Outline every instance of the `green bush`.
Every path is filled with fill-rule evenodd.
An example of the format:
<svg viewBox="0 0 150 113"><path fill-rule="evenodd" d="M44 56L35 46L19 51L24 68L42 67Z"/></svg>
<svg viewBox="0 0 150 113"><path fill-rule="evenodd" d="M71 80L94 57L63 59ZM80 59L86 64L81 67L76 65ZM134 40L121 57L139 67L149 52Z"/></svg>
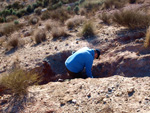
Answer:
<svg viewBox="0 0 150 113"><path fill-rule="evenodd" d="M73 9L73 10L77 15L79 11L79 7L77 6Z"/></svg>
<svg viewBox="0 0 150 113"><path fill-rule="evenodd" d="M71 10L71 6L68 6L67 9L68 12L72 11Z"/></svg>
<svg viewBox="0 0 150 113"><path fill-rule="evenodd" d="M4 17L0 17L0 23L1 23L5 22L5 18Z"/></svg>
<svg viewBox="0 0 150 113"><path fill-rule="evenodd" d="M16 12L16 16L20 17L19 18L25 15L26 13L27 15L27 11L24 9L20 9L20 10Z"/></svg>
<svg viewBox="0 0 150 113"><path fill-rule="evenodd" d="M29 13L32 13L34 9L33 9L31 5L28 5L27 9L25 10Z"/></svg>
<svg viewBox="0 0 150 113"><path fill-rule="evenodd" d="M1 82L2 86L5 87L5 88L10 90L13 95L21 96L22 95L26 95L27 91L27 88L32 85L36 85L41 82L41 79L39 75L37 74L25 71L23 69L19 69L17 68L15 69L7 75L3 76Z"/></svg>
<svg viewBox="0 0 150 113"><path fill-rule="evenodd" d="M33 9L34 9L38 8L38 4L37 3L33 3L35 4L32 4Z"/></svg>
<svg viewBox="0 0 150 113"><path fill-rule="evenodd" d="M38 9L37 7L34 11L35 14L40 15L41 15L41 12L42 8L40 6Z"/></svg>
<svg viewBox="0 0 150 113"><path fill-rule="evenodd" d="M19 24L19 21L15 20L14 19L14 23L15 25Z"/></svg>

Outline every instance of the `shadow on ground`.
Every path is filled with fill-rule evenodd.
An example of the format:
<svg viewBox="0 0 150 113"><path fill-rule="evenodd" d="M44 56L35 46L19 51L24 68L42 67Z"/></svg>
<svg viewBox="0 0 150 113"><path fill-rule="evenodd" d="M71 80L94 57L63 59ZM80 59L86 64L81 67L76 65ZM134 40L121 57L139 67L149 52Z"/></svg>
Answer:
<svg viewBox="0 0 150 113"><path fill-rule="evenodd" d="M24 108L26 104L26 103L30 102L33 103L34 98L32 97L28 98L30 97L27 97L27 95L22 95L22 97L18 96L13 96L8 98L10 99L4 100L2 100L4 101L0 103L0 105L3 105L9 103L5 109L2 109L5 111L0 111L2 113L20 113L21 110L22 112Z"/></svg>

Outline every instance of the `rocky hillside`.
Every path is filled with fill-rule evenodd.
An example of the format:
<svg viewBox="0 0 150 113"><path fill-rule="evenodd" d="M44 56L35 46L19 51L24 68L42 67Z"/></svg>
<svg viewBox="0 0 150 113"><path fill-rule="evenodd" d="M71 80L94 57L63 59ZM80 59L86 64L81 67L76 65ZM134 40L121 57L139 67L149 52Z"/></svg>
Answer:
<svg viewBox="0 0 150 113"><path fill-rule="evenodd" d="M44 77L42 85L30 86L26 95L19 97L14 96L1 88L1 83L0 86L0 112L5 113L13 112L18 113L35 113L33 112L42 113L138 113L150 113L150 45L150 29L148 29L150 19L149 14L150 4L149 0L130 0L126 2L116 0L116 2L107 3L108 0L104 2L97 0L87 3L88 0L77 3L76 0L73 1L69 0L69 5L64 0L63 4L60 9L51 9L42 6L43 10L38 15L35 11L25 14L18 18L15 17L15 21L0 23L0 78L13 71L15 67L19 67L27 71L32 71ZM86 46L92 48L97 48L101 49L101 54L100 59L94 61L92 71L94 78L80 79L68 78L64 65L66 59L72 52ZM91 27L91 31L87 30L87 28ZM84 34L84 30L88 31L88 33ZM116 15L122 13L121 17ZM121 19L124 17L129 17L127 18ZM75 10L76 6L79 7ZM41 6L37 8L41 9ZM131 17L137 17L135 18L129 18Z"/></svg>
<svg viewBox="0 0 150 113"><path fill-rule="evenodd" d="M150 78L148 77L136 78L138 77L131 77L133 78L118 76L120 75L114 75L116 76L106 78L88 79L76 79L68 81L62 82L51 82L45 85L39 86L33 86L29 88L29 92L27 96L19 100L12 98L8 95L1 97L1 112L5 113L8 112L13 112L18 113L16 112L27 113L35 113L33 112L40 113L84 113L149 113L150 109Z"/></svg>

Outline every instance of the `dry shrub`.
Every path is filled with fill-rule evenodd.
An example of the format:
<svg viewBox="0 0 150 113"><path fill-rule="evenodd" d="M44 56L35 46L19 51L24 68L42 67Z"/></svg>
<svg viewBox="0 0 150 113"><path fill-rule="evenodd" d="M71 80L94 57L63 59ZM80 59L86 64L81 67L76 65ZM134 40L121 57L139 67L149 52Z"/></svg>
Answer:
<svg viewBox="0 0 150 113"><path fill-rule="evenodd" d="M41 16L41 17L42 20L46 20L50 18L50 14L52 14L48 11L44 11Z"/></svg>
<svg viewBox="0 0 150 113"><path fill-rule="evenodd" d="M67 34L64 29L63 27L53 27L51 32L54 39L56 39L63 36L66 36Z"/></svg>
<svg viewBox="0 0 150 113"><path fill-rule="evenodd" d="M103 12L99 17L104 23L110 24L111 22L111 15Z"/></svg>
<svg viewBox="0 0 150 113"><path fill-rule="evenodd" d="M6 23L2 25L4 26L0 26L0 31L3 35L7 35L14 32L15 31L23 27L25 25L21 23L20 23L16 25L17 24L13 24L15 23L13 22L9 23Z"/></svg>
<svg viewBox="0 0 150 113"><path fill-rule="evenodd" d="M41 43L41 42L46 40L46 33L44 31L40 30L36 30L34 33L34 39L36 43L37 44Z"/></svg>
<svg viewBox="0 0 150 113"><path fill-rule="evenodd" d="M50 30L54 27L59 27L60 25L60 23L55 21L50 21L52 22L47 22L46 25L46 30Z"/></svg>
<svg viewBox="0 0 150 113"><path fill-rule="evenodd" d="M63 22L69 18L69 14L67 13L68 12L63 9L57 9L53 11L50 13L50 18L56 20L61 21L59 22Z"/></svg>
<svg viewBox="0 0 150 113"><path fill-rule="evenodd" d="M145 48L150 47L150 26L147 30L145 39L144 46L147 47Z"/></svg>
<svg viewBox="0 0 150 113"><path fill-rule="evenodd" d="M40 76L34 73L28 72L18 68L15 69L7 75L3 76L1 80L1 85L6 88L10 90L12 94L17 95L24 95L28 92L27 91L28 86L35 85L39 83L40 82L41 82Z"/></svg>
<svg viewBox="0 0 150 113"><path fill-rule="evenodd" d="M74 17L67 20L66 23L67 27L70 29L74 28L74 27L78 26L84 22L85 21L85 17L81 16L74 16Z"/></svg>
<svg viewBox="0 0 150 113"><path fill-rule="evenodd" d="M114 13L113 19L112 20L118 24L129 28L132 29L139 29L148 27L150 23L150 15L146 14L146 13L134 10L127 10L123 11Z"/></svg>
<svg viewBox="0 0 150 113"><path fill-rule="evenodd" d="M12 37L14 38L10 38L7 43L7 47L13 48L17 48L19 45L19 39L16 37Z"/></svg>
<svg viewBox="0 0 150 113"><path fill-rule="evenodd" d="M18 19L18 17L13 15L9 16L6 17L6 22L10 22Z"/></svg>
<svg viewBox="0 0 150 113"><path fill-rule="evenodd" d="M95 35L93 23L89 21L90 22L85 23L85 24L82 29L82 32L81 33L83 37L87 38L91 36L94 36Z"/></svg>
<svg viewBox="0 0 150 113"><path fill-rule="evenodd" d="M103 8L107 9L112 8L122 8L126 2L125 0L105 0L103 6Z"/></svg>
<svg viewBox="0 0 150 113"><path fill-rule="evenodd" d="M29 19L29 23L35 25L33 24L37 24L39 20L39 18L35 16L36 17L32 17Z"/></svg>

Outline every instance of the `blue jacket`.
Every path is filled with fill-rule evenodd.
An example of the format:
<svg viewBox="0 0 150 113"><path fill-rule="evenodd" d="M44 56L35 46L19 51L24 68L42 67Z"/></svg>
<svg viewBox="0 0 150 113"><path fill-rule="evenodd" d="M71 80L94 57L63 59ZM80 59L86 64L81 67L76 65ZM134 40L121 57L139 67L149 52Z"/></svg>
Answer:
<svg viewBox="0 0 150 113"><path fill-rule="evenodd" d="M69 56L65 62L65 64L68 70L75 73L79 73L79 72L83 71L84 67L86 68L86 75L89 77L93 78L91 70L94 58L94 49L90 49L87 47L85 47L77 51L72 55L70 57Z"/></svg>

